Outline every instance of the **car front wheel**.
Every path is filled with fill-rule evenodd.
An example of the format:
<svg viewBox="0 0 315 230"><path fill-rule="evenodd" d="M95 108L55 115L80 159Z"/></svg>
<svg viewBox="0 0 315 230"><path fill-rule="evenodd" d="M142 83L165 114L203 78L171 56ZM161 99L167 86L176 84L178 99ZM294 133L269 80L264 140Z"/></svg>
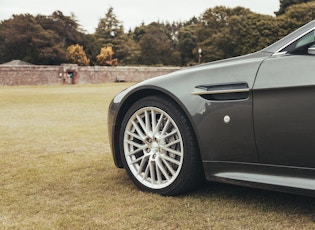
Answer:
<svg viewBox="0 0 315 230"><path fill-rule="evenodd" d="M175 195L183 193L194 188L202 178L202 166L200 160L197 144L190 124L180 108L173 101L168 98L159 96L151 96L142 99L133 104L127 112L123 120L120 133L120 148L124 166L133 182L142 190L163 195Z"/></svg>

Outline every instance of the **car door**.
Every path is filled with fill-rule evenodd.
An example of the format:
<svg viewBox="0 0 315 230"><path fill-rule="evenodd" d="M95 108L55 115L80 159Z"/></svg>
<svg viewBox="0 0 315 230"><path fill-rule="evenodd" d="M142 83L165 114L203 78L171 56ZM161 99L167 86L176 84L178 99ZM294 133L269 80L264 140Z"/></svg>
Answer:
<svg viewBox="0 0 315 230"><path fill-rule="evenodd" d="M314 31L311 32L288 46L280 52L265 60L259 69L253 91L253 112L256 143L260 162L264 164L275 165L300 167L315 168L315 55L308 54L308 48L314 45Z"/></svg>

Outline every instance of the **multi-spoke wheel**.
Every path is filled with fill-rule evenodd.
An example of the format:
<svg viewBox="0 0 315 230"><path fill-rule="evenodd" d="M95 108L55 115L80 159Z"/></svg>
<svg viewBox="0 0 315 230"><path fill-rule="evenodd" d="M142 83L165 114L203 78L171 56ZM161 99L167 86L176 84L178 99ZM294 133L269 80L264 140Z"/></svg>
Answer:
<svg viewBox="0 0 315 230"><path fill-rule="evenodd" d="M200 178L193 178L201 172L201 167L197 145L188 121L176 104L167 98L155 96L151 96L140 100L129 109L123 121L120 136L123 162L126 169L131 178L140 189L165 195L173 195L181 193L192 188Z"/></svg>

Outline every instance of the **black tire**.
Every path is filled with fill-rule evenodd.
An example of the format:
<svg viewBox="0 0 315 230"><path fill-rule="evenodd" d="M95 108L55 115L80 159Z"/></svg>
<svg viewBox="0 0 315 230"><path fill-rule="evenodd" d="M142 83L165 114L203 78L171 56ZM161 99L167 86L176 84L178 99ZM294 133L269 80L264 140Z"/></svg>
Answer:
<svg viewBox="0 0 315 230"><path fill-rule="evenodd" d="M197 143L190 124L188 120L178 105L168 98L163 96L148 96L138 101L131 106L125 115L121 127L119 139L120 145L121 155L125 169L132 180L137 186L141 190L153 193L170 196L178 195L189 191L195 188L203 179L203 171Z"/></svg>

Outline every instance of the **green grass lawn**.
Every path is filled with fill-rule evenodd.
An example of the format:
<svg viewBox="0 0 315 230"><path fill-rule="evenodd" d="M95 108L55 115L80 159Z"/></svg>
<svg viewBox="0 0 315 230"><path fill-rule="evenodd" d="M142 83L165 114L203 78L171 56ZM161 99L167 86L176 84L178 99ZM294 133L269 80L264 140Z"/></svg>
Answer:
<svg viewBox="0 0 315 230"><path fill-rule="evenodd" d="M0 87L0 229L315 229L315 199L306 197L245 188L235 186L209 183L195 192L180 197L166 197L140 192L130 181L124 171L116 168L113 164L108 141L106 121L108 104L113 96L131 84L125 83L80 86Z"/></svg>

